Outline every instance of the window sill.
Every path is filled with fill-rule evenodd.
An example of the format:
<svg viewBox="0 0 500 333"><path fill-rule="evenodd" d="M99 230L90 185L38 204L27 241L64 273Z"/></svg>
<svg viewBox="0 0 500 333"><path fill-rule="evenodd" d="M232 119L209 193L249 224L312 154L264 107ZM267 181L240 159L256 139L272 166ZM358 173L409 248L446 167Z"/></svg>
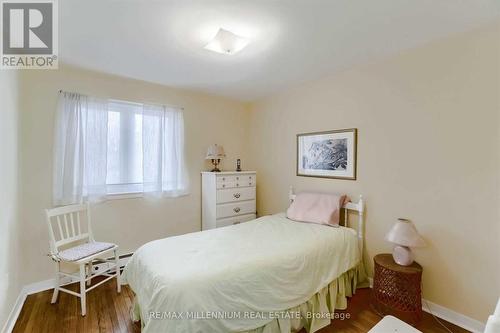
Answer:
<svg viewBox="0 0 500 333"><path fill-rule="evenodd" d="M104 196L104 201L112 200L131 199L146 198L146 196L144 192L122 192L124 193L120 193L108 194ZM150 197L169 198L174 199L180 197L182 197L190 195L189 191L180 192L182 191L178 191L174 193L164 192L159 195L153 195Z"/></svg>
<svg viewBox="0 0 500 333"><path fill-rule="evenodd" d="M115 200L128 199L143 198L144 196L145 195L141 192L132 192L130 193L125 193L107 194L106 196L106 200Z"/></svg>

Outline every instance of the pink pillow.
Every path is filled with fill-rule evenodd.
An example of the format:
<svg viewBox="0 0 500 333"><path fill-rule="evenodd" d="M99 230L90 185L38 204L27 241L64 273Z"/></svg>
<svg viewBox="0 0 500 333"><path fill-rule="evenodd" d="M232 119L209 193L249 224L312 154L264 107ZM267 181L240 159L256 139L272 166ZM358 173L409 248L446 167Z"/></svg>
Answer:
<svg viewBox="0 0 500 333"><path fill-rule="evenodd" d="M345 195L340 195L304 192L303 192L296 195L295 199L291 204L287 211L287 217L292 220L296 221L314 223L333 225L338 226L339 222L340 209L351 200Z"/></svg>

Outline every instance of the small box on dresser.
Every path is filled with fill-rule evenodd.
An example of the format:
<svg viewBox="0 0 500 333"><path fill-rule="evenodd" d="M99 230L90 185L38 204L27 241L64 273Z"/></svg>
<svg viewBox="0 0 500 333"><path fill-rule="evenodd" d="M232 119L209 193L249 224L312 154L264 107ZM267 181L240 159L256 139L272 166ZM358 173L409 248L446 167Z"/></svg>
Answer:
<svg viewBox="0 0 500 333"><path fill-rule="evenodd" d="M256 171L226 172L202 172L202 230L206 230L240 223L252 220L256 218Z"/></svg>

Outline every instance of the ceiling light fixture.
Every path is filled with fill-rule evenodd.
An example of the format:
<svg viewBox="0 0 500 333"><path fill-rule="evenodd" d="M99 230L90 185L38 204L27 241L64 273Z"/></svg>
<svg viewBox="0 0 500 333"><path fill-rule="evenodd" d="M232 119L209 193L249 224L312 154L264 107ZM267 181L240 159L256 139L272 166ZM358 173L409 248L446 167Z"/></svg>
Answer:
<svg viewBox="0 0 500 333"><path fill-rule="evenodd" d="M218 53L227 54L231 55L236 53L240 51L248 45L249 41L248 39L237 35L227 30L220 28L215 36L204 48Z"/></svg>

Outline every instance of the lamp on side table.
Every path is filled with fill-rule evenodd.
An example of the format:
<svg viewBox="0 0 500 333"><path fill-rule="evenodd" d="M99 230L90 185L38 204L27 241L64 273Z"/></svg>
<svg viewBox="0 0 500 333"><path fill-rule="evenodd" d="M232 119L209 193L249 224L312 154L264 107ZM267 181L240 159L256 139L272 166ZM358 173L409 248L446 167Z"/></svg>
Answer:
<svg viewBox="0 0 500 333"><path fill-rule="evenodd" d="M220 160L225 157L224 147L214 144L208 148L207 152L206 159L211 160L214 167L211 171L212 172L218 172L222 171L218 168L219 163L220 165Z"/></svg>
<svg viewBox="0 0 500 333"><path fill-rule="evenodd" d="M411 265L414 259L411 249L413 247L424 247L426 244L425 240L419 234L415 226L410 220L402 218L398 218L398 221L394 225L384 239L394 244L393 253L394 262L404 266Z"/></svg>

